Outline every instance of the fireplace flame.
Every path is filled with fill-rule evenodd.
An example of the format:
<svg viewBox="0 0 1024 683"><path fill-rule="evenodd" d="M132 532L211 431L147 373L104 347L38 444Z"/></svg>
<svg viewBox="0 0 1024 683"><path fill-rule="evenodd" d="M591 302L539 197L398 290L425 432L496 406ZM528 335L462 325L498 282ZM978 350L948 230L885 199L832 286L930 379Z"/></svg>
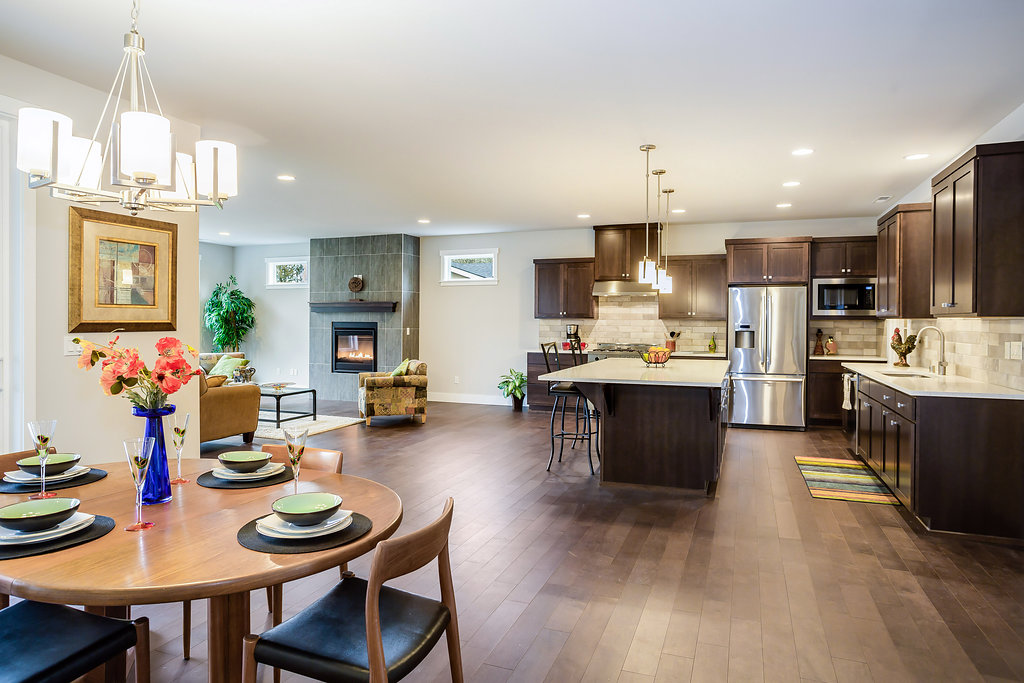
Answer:
<svg viewBox="0 0 1024 683"><path fill-rule="evenodd" d="M372 360L373 356L372 354L366 354L359 352L339 352L337 356L338 360Z"/></svg>

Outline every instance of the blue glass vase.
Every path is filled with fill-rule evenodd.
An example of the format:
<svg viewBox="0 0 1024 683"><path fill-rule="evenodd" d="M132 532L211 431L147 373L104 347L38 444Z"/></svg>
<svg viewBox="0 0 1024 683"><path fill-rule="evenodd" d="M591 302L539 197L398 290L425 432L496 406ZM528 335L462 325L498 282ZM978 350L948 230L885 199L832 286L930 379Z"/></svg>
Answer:
<svg viewBox="0 0 1024 683"><path fill-rule="evenodd" d="M175 413L175 405L166 405L157 409L144 409L133 405L132 412L134 416L146 418L145 437L153 437L155 442L148 473L142 492L142 500L144 505L158 504L170 501L172 497L170 483L169 470L164 437L163 417Z"/></svg>

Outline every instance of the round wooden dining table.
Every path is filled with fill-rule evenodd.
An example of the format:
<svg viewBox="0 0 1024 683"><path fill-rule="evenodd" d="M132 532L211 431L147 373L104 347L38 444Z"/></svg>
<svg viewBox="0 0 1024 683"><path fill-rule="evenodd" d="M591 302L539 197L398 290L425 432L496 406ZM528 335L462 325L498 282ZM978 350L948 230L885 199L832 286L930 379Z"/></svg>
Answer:
<svg viewBox="0 0 1024 683"><path fill-rule="evenodd" d="M372 521L371 531L354 541L331 550L294 554L270 554L246 549L237 542L237 530L253 519L270 513L273 500L292 493L294 482L249 489L215 489L198 486L196 478L216 465L214 461L182 461L183 474L192 481L172 488L173 499L165 504L143 506L143 519L156 525L145 532L128 532L123 529L134 522L135 490L126 461L95 465L109 474L99 482L57 491L59 496L79 498L81 512L112 517L117 524L113 531L98 539L78 546L31 557L0 561L0 590L17 597L45 602L88 606L110 614L124 614L125 606L208 599L209 682L236 682L241 680L242 639L249 631L249 591L308 576L352 560L372 550L378 542L392 536L403 518L401 498L385 485L363 478L321 471L301 470L299 492L328 491L343 496L343 508L364 514ZM0 494L0 506L27 499L29 494Z"/></svg>

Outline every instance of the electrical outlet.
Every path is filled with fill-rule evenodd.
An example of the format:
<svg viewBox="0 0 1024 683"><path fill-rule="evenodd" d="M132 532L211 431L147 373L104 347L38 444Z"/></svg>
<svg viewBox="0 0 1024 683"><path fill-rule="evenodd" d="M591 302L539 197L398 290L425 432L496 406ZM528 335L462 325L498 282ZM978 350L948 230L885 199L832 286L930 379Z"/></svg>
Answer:
<svg viewBox="0 0 1024 683"><path fill-rule="evenodd" d="M297 369L293 368L292 367L289 371L289 375L292 376L297 376Z"/></svg>
<svg viewBox="0 0 1024 683"><path fill-rule="evenodd" d="M281 368L276 368L275 372L275 376L280 377L281 375Z"/></svg>
<svg viewBox="0 0 1024 683"><path fill-rule="evenodd" d="M1022 355L1024 355L1024 342L1020 341L1012 341L1006 343L1006 358L1013 360L1023 360Z"/></svg>
<svg viewBox="0 0 1024 683"><path fill-rule="evenodd" d="M77 356L81 354L82 348L72 340L76 337L69 335L64 336L64 345L63 356Z"/></svg>
<svg viewBox="0 0 1024 683"><path fill-rule="evenodd" d="M454 376L454 380L453 381L456 385L460 384L460 377L458 376Z"/></svg>
<svg viewBox="0 0 1024 683"><path fill-rule="evenodd" d="M406 330L406 335L409 336L410 336L411 332L411 328L407 327Z"/></svg>

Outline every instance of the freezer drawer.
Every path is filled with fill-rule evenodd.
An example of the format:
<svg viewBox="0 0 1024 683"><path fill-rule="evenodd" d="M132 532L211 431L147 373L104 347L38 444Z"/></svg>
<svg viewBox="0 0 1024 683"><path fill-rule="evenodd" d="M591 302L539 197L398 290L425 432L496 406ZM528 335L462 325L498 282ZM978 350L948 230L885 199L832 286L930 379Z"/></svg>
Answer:
<svg viewBox="0 0 1024 683"><path fill-rule="evenodd" d="M732 375L731 380L731 390L729 420L732 424L805 428L804 402L806 378L802 375L784 376L742 376Z"/></svg>

